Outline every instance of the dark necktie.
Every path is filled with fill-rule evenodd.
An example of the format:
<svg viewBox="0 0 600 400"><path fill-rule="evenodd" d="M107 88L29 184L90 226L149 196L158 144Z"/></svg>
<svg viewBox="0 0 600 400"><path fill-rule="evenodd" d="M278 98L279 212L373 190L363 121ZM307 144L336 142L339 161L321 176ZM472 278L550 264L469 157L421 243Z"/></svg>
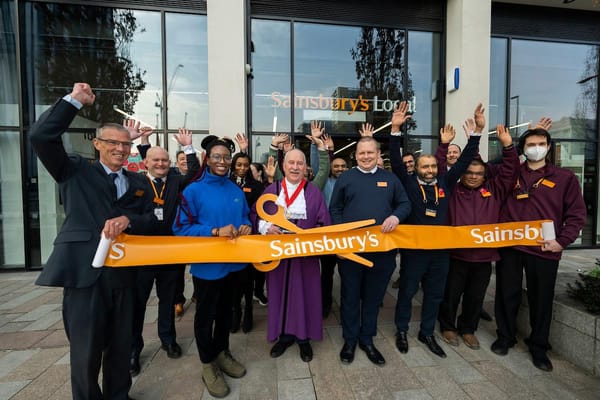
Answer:
<svg viewBox="0 0 600 400"><path fill-rule="evenodd" d="M159 195L161 194L161 190L163 186L163 180L159 178L154 178L154 182L157 193Z"/></svg>
<svg viewBox="0 0 600 400"><path fill-rule="evenodd" d="M109 176L113 182L115 186L117 200L118 199L125 193L122 193L121 187L120 187L118 182L117 179L119 176L119 174L113 172L109 174Z"/></svg>

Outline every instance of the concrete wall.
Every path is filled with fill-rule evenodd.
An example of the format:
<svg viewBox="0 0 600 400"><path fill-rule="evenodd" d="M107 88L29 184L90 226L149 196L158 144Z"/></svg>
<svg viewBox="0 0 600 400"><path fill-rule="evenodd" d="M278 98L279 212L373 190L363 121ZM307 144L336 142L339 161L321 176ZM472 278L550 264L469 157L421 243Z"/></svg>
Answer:
<svg viewBox="0 0 600 400"><path fill-rule="evenodd" d="M210 60L208 66L209 112L209 132L218 136L225 136L233 137L238 132L245 132L247 126L246 109L246 87L247 77L245 72L246 56L246 0L207 0L207 16L208 60Z"/></svg>
<svg viewBox="0 0 600 400"><path fill-rule="evenodd" d="M492 0L448 0L446 27L447 31L446 48L446 74L456 66L460 68L460 88L453 92L446 92L446 122L451 123L457 130L455 142L463 147L466 141L462 125L465 119L471 116L477 103L482 102L486 110L489 102L490 68L491 1ZM482 158L487 159L488 147L487 134L481 140L480 150Z"/></svg>

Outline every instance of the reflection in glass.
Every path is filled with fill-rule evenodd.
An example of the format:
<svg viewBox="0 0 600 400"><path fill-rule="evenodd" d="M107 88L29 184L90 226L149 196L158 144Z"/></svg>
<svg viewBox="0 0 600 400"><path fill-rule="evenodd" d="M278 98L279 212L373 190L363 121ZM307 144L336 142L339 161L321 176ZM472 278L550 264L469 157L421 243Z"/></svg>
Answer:
<svg viewBox="0 0 600 400"><path fill-rule="evenodd" d="M512 124L524 124L515 131L520 133L527 129L528 122L534 124L543 116L551 117L554 122L551 131L553 138L585 139L588 134L588 125L594 132L597 126L596 117L597 102L592 104L585 94L587 82L583 85L577 83L588 74L593 75L595 70L597 75L597 47L589 45L545 42L522 40L512 40L511 53L510 122ZM591 71L589 67L592 61L596 57L595 66ZM589 84L595 84L590 79Z"/></svg>
<svg viewBox="0 0 600 400"><path fill-rule="evenodd" d="M491 45L490 70L490 97L488 110L489 118L488 126L492 131L499 124L506 125L506 97L507 75L507 60L508 40L503 38L491 38Z"/></svg>
<svg viewBox="0 0 600 400"><path fill-rule="evenodd" d="M176 160L177 159L176 155L178 151L182 150L182 148L174 138L174 133L169 133L168 136L169 143L168 147L169 157L171 161L171 167L175 166ZM198 159L202 162L201 158L203 150L201 147L201 143L204 138L208 136L208 134L192 134L192 144L196 152Z"/></svg>
<svg viewBox="0 0 600 400"><path fill-rule="evenodd" d="M176 129L180 127L196 130L208 130L208 63L207 40L207 17L203 15L190 15L166 13L166 26L167 76L169 80L167 86L168 119L169 129Z"/></svg>
<svg viewBox="0 0 600 400"><path fill-rule="evenodd" d="M2 83L2 88L0 91L0 125L11 126L19 126L18 115L18 86L19 78L17 72L16 49L15 45L14 20L14 2L4 1L0 3L0 79Z"/></svg>
<svg viewBox="0 0 600 400"><path fill-rule="evenodd" d="M294 121L296 130L305 133L309 132L311 120L324 120L327 133L335 135L356 135L362 123L369 122L378 127L388 121L390 113L396 101L407 97L403 95L405 74L404 63L405 31L380 28L339 26L303 23L294 23L294 90L296 95Z"/></svg>
<svg viewBox="0 0 600 400"><path fill-rule="evenodd" d="M408 89L408 97L414 104L413 109L412 124L408 124L409 133L414 134L437 136L440 128L440 74L440 34L428 32L416 32L410 31L408 35L408 66L409 70Z"/></svg>
<svg viewBox="0 0 600 400"><path fill-rule="evenodd" d="M252 130L264 132L289 132L291 127L291 113L292 109L290 95L291 91L290 40L290 23L281 21L271 21L252 19L252 62L254 79L252 81Z"/></svg>
<svg viewBox="0 0 600 400"><path fill-rule="evenodd" d="M27 54L32 54L34 70L36 117L58 98L70 92L73 81L88 82L95 90L97 98L93 107L86 107L74 122L73 127L95 127L97 121L120 121L123 117L114 110L114 106L149 123L153 122L155 94L161 89L160 14L149 12L89 6L80 6L44 3L26 3L25 11L34 23L26 25L26 38Z"/></svg>
<svg viewBox="0 0 600 400"><path fill-rule="evenodd" d="M20 167L21 163L19 144L19 132L0 131L0 267L24 265L24 235L23 218L22 187Z"/></svg>

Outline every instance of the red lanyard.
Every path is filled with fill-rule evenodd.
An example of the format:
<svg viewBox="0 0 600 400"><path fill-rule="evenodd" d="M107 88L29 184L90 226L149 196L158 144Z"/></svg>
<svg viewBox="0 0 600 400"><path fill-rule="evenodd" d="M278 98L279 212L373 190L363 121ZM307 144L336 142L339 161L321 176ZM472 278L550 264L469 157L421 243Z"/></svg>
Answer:
<svg viewBox="0 0 600 400"><path fill-rule="evenodd" d="M302 180L295 191L290 198L288 194L287 186L286 181L287 180L283 179L282 184L282 188L284 192L286 207L288 207L293 203L300 193L306 184L306 180L302 178Z"/></svg>

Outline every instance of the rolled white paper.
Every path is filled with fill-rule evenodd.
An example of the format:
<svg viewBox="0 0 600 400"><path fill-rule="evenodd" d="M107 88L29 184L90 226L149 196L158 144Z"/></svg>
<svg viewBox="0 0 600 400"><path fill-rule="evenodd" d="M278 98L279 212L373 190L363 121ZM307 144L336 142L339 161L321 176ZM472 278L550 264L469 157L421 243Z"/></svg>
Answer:
<svg viewBox="0 0 600 400"><path fill-rule="evenodd" d="M552 240L556 239L556 236L553 222L543 222L542 225L542 236L544 240Z"/></svg>
<svg viewBox="0 0 600 400"><path fill-rule="evenodd" d="M96 252L91 265L95 268L99 268L104 266L104 263L109 251L112 240L105 237L104 234L101 234L101 238Z"/></svg>

